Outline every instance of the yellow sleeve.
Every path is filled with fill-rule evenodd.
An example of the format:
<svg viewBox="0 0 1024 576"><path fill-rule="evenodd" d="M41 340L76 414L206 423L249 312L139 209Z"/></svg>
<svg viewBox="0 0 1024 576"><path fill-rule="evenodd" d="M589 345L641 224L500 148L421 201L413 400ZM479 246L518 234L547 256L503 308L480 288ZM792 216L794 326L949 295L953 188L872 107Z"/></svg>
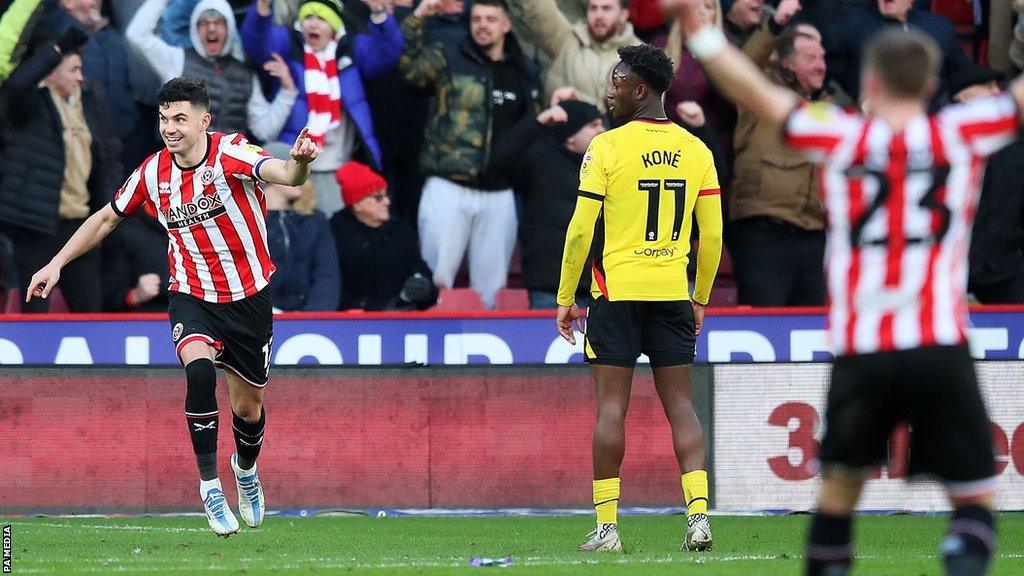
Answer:
<svg viewBox="0 0 1024 576"><path fill-rule="evenodd" d="M579 180L580 178L579 190L585 192L603 197L607 194L608 178L605 159L607 147L604 143L604 139L599 137L594 138L584 155L580 170Z"/></svg>
<svg viewBox="0 0 1024 576"><path fill-rule="evenodd" d="M700 304L706 305L709 301L713 284L721 258L723 228L720 189L716 171L710 153L707 153L707 167L696 203L695 213L699 230L699 244L697 256L697 272L694 289L693 300Z"/></svg>
<svg viewBox="0 0 1024 576"><path fill-rule="evenodd" d="M574 213L568 227L564 246L557 302L561 306L571 306L575 301L575 295L583 268L589 256L594 234L595 224L601 212L603 202L582 192L578 198Z"/></svg>
<svg viewBox="0 0 1024 576"><path fill-rule="evenodd" d="M593 239L595 224L600 215L607 189L607 175L604 164L603 146L600 138L595 138L585 154L580 171L579 195L573 216L567 230L563 254L557 302L561 306L571 306L575 301L575 295L583 268L589 255Z"/></svg>

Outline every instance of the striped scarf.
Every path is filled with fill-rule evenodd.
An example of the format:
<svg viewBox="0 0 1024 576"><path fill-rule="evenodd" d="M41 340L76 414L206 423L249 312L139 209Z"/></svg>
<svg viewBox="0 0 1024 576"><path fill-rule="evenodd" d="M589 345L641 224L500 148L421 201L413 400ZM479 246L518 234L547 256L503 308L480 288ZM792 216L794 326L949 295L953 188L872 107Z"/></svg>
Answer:
<svg viewBox="0 0 1024 576"><path fill-rule="evenodd" d="M308 136L319 146L323 146L326 133L340 124L342 107L335 55L338 44L332 41L323 52L329 56L323 63L317 55L308 45L304 45L304 80L308 106Z"/></svg>

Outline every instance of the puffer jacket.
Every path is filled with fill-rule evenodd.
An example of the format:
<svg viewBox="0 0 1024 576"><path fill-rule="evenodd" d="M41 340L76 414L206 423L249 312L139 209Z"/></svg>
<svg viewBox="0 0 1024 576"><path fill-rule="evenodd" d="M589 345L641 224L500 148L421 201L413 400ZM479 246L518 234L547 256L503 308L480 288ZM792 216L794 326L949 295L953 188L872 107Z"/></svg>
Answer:
<svg viewBox="0 0 1024 576"><path fill-rule="evenodd" d="M463 184L472 184L489 166L493 141L492 120L492 100L490 96L491 68L477 51L468 36L458 43L424 46L424 22L411 14L402 21L402 31L406 44L399 65L399 71L411 86L422 89L433 88L435 93L431 98L420 165L424 174L438 176ZM529 91L533 113L539 113L540 82L537 68L522 52L511 34L506 36L505 57L521 71Z"/></svg>
<svg viewBox="0 0 1024 576"><path fill-rule="evenodd" d="M382 165L381 151L376 137L369 103L365 95L364 80L386 75L393 69L402 51L403 39L393 16L389 16L383 23L368 23L363 33L345 35L338 42L337 62L339 67L338 74L343 110L357 128L358 139L370 154L358 159L379 169ZM274 24L273 14L263 17L257 12L257 4L253 1L241 28L243 46L249 59L259 65L269 61L275 52L286 59L293 79L298 87L299 94L277 141L291 144L308 122L309 111L305 87L304 50L302 36L298 31ZM275 92L279 88L279 82L271 78L269 82ZM346 30L357 29L356 24L348 20Z"/></svg>
<svg viewBox="0 0 1024 576"><path fill-rule="evenodd" d="M605 87L609 73L619 60L617 49L624 46L640 44L641 40L635 35L632 24L627 21L616 35L602 42L597 42L590 33L586 18L576 21L573 25L560 11L554 0L521 0L527 19L533 29L537 44L553 61L544 80L545 101L549 100L554 90L566 86L575 87L581 99L597 106L601 112L605 111Z"/></svg>
<svg viewBox="0 0 1024 576"><path fill-rule="evenodd" d="M40 47L11 74L4 88L8 92L7 109L3 121L6 125L2 177L0 184L0 223L52 235L57 231L59 203L65 167L64 129L56 106L47 88L39 84L61 61L61 56L48 44ZM95 212L109 202L122 181L121 142L101 88L88 80L82 84L81 95L84 115L92 137L92 166L88 181L90 211Z"/></svg>

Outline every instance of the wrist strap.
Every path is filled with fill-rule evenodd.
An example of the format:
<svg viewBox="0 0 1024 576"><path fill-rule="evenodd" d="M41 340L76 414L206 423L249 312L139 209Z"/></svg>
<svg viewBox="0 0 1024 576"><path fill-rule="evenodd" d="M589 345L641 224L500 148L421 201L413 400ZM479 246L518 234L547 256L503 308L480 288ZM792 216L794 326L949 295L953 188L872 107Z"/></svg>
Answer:
<svg viewBox="0 0 1024 576"><path fill-rule="evenodd" d="M722 31L715 27L707 24L695 33L689 36L686 42L686 46L695 59L699 61L704 62L716 56L725 49L728 41Z"/></svg>

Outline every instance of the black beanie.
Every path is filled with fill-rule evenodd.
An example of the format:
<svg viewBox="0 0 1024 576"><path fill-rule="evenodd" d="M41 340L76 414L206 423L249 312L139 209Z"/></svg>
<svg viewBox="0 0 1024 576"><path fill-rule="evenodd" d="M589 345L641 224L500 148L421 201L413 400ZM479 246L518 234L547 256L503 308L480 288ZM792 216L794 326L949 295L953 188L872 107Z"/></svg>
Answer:
<svg viewBox="0 0 1024 576"><path fill-rule="evenodd" d="M561 143L575 134L587 124L600 117L600 112L594 105L578 100L565 100L558 104L566 111L568 118L567 122L556 124L552 131L553 136L557 142Z"/></svg>

